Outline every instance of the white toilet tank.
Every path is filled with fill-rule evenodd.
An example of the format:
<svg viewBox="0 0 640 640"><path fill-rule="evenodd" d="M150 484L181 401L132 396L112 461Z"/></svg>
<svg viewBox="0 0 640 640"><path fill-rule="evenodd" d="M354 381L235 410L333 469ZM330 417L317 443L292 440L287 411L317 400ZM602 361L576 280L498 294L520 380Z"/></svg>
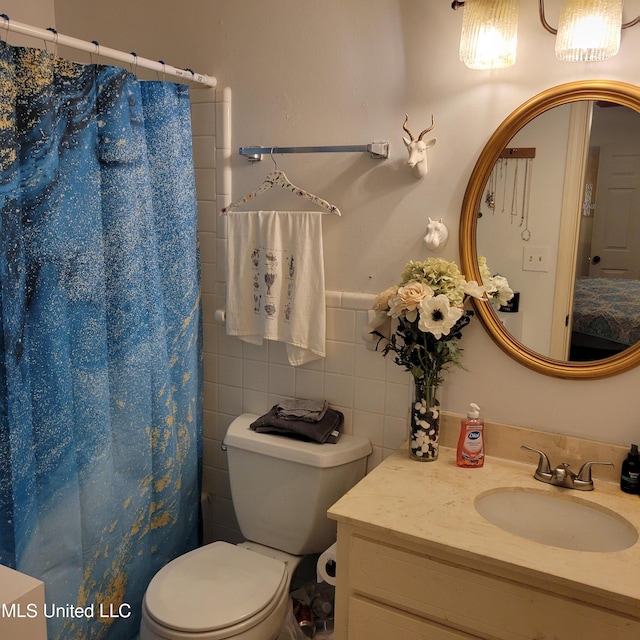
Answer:
<svg viewBox="0 0 640 640"><path fill-rule="evenodd" d="M249 425L259 417L245 412L231 423L224 440L227 450L232 498L237 518L243 535L248 540L296 555L321 553L336 540L336 524L327 517L326 510L365 475L367 457L371 452L371 443L365 438L343 434L335 444L318 444L277 435L256 433Z"/></svg>

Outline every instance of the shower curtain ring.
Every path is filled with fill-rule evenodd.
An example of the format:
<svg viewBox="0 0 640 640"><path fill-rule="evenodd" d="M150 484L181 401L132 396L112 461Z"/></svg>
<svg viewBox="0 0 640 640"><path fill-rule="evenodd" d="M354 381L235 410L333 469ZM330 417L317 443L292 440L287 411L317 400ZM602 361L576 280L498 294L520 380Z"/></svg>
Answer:
<svg viewBox="0 0 640 640"><path fill-rule="evenodd" d="M92 62L92 64L98 65L99 64L100 56L100 45L98 41L93 39L92 43L96 48L95 55L96 53L96 61L94 64L93 59L93 55L94 54L90 53L90 58Z"/></svg>
<svg viewBox="0 0 640 640"><path fill-rule="evenodd" d="M52 52L54 56L57 56L57 52L58 40L59 36L58 33L56 29L52 27L49 27L45 30L49 31L54 34L54 47L53 52ZM46 50L48 53L47 42L45 39L44 44L45 52Z"/></svg>
<svg viewBox="0 0 640 640"><path fill-rule="evenodd" d="M164 61L162 60L157 61L162 65L162 74L161 78L163 82L166 80L166 65ZM158 74L158 79L160 79L160 74Z"/></svg>
<svg viewBox="0 0 640 640"><path fill-rule="evenodd" d="M10 28L10 19L8 15L3 13L4 14L0 14L0 16L5 22L6 29L5 36L5 43L9 44L8 43L8 36Z"/></svg>
<svg viewBox="0 0 640 640"><path fill-rule="evenodd" d="M270 151L270 155L271 159L274 164L275 170L278 170L278 167L277 162L274 157L274 147L271 147Z"/></svg>
<svg viewBox="0 0 640 640"><path fill-rule="evenodd" d="M132 60L133 65L131 68L131 72L137 75L138 56L136 52L131 52L131 56L133 57L133 62Z"/></svg>

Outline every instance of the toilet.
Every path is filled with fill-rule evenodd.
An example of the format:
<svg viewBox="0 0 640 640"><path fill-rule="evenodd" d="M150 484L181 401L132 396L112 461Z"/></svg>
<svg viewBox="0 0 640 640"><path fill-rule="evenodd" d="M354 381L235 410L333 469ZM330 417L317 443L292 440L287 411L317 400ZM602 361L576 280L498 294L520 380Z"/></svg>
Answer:
<svg viewBox="0 0 640 640"><path fill-rule="evenodd" d="M371 452L370 442L364 438L343 434L335 444L317 444L276 435L255 433L249 426L258 416L246 413L233 420L223 441L227 452L232 499L239 525L246 542L236 545L220 541L196 549L170 562L157 573L149 584L143 602L139 640L275 640L289 610L289 590L292 574L304 555L322 553L336 540L336 524L326 517L326 510L365 475L367 457Z"/></svg>

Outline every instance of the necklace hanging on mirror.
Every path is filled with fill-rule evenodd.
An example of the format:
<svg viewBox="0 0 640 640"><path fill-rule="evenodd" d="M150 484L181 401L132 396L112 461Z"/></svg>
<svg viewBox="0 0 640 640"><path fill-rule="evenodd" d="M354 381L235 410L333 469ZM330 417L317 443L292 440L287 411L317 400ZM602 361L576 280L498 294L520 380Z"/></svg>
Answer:
<svg viewBox="0 0 640 640"><path fill-rule="evenodd" d="M503 189L502 204L501 213L505 213L505 206L507 194L507 183L508 165L506 159L501 158L500 163L501 161L501 171L500 173L503 185ZM504 177L502 170L504 166Z"/></svg>
<svg viewBox="0 0 640 640"><path fill-rule="evenodd" d="M528 227L529 221L529 209L530 203L531 183L533 166L532 159L526 158L525 171L524 188L522 209L521 226L525 225L521 234L522 241L528 242L531 237L531 233Z"/></svg>
<svg viewBox="0 0 640 640"><path fill-rule="evenodd" d="M495 214L495 200L496 174L496 167L495 165L491 173L487 189L485 200L486 205L491 209L493 214Z"/></svg>
<svg viewBox="0 0 640 640"><path fill-rule="evenodd" d="M517 198L518 176L518 161L516 158L514 166L514 171L513 188L511 200L510 219L512 225L514 218L518 216L517 207Z"/></svg>
<svg viewBox="0 0 640 640"><path fill-rule="evenodd" d="M529 166L528 161L529 160L525 160L525 170L523 184L522 205L520 215L520 227L524 226L525 218L525 206L527 194L527 178Z"/></svg>

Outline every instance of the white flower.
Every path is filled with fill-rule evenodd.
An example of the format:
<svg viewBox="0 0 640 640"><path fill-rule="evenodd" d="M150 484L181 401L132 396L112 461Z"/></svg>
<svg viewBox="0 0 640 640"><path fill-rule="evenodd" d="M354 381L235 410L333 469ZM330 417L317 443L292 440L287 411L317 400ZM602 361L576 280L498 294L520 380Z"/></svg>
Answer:
<svg viewBox="0 0 640 640"><path fill-rule="evenodd" d="M479 269L481 274L481 278L488 298L500 306L505 304L513 297L514 293L505 277L498 275L492 275L487 265L486 258L481 255L478 259Z"/></svg>
<svg viewBox="0 0 640 640"><path fill-rule="evenodd" d="M366 348L371 351L376 351L381 341L385 343L389 342L387 338L382 338L378 335L371 332L376 331L384 336L389 336L391 332L391 320L388 316L386 311L382 310L370 310L368 313L368 324L362 329L362 338L366 343Z"/></svg>
<svg viewBox="0 0 640 640"><path fill-rule="evenodd" d="M432 333L436 339L440 339L444 335L448 335L451 329L463 314L463 310L457 307L451 307L447 296L441 294L424 300L420 303L420 317L418 326L421 331Z"/></svg>
<svg viewBox="0 0 640 640"><path fill-rule="evenodd" d="M399 286L395 285L388 288L376 296L373 307L375 311L383 310L386 312L389 308L389 302L396 294Z"/></svg>
<svg viewBox="0 0 640 640"><path fill-rule="evenodd" d="M485 292L486 289L485 286L479 285L476 281L472 280L465 283L464 289L464 293L469 296L479 299L486 299Z"/></svg>
<svg viewBox="0 0 640 640"><path fill-rule="evenodd" d="M404 315L409 322L413 322L417 317L418 309L422 301L431 297L434 295L433 289L424 283L416 280L412 280L399 287L395 295L389 299L389 308L388 315L395 318Z"/></svg>
<svg viewBox="0 0 640 640"><path fill-rule="evenodd" d="M507 279L502 276L496 275L491 278L493 290L495 290L494 297L497 301L499 305L504 305L513 297L514 293L512 289L509 286Z"/></svg>
<svg viewBox="0 0 640 640"><path fill-rule="evenodd" d="M438 383L442 382L442 373L451 364L458 364L460 353L457 342L463 327L469 323L472 312L463 310L464 302L471 296L487 300L487 282L468 282L455 263L437 258L429 258L420 262L411 261L406 264L399 284L389 288L377 295L372 309L369 313L369 328L365 337L368 349L382 350L383 356L394 353L394 362L403 367L417 379L425 378ZM413 410L417 419L430 415L431 409L416 403ZM386 313L388 322L379 328L371 321ZM368 334L374 330L374 336Z"/></svg>
<svg viewBox="0 0 640 640"><path fill-rule="evenodd" d="M481 279L484 284L492 275L490 270L487 264L486 257L482 256L479 256L478 259L479 270L481 275Z"/></svg>

